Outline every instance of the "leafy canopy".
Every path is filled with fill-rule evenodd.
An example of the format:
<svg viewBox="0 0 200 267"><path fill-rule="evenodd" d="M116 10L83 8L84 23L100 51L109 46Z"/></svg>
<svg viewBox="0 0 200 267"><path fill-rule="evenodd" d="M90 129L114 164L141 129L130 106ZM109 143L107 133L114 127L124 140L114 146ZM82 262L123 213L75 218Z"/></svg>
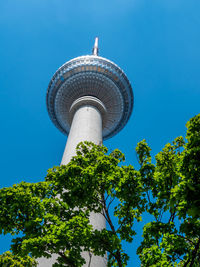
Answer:
<svg viewBox="0 0 200 267"><path fill-rule="evenodd" d="M156 156L152 161L150 148L144 140L137 144L136 152L140 167L138 171L131 165L127 166L121 165L126 157L117 149L109 153L105 146L98 146L88 142L80 143L77 148L77 154L68 165L53 168L48 171L45 181L33 184L23 182L8 188L0 189L0 234L12 233L13 237L11 248L12 252L6 252L0 256L0 266L36 266L35 259L42 257L50 257L55 252L58 256L57 261L53 266L67 266L78 267L83 265L85 261L80 252L87 251L95 255L104 256L108 251L108 266L126 266L129 258L122 246L122 241L131 242L136 234L134 230L134 222L141 222L144 212L150 214L151 221L144 226L143 233L143 240L137 251L141 261L141 266L199 266L200 258L200 157L200 114L190 120L187 124L186 143L183 137L176 138L171 144L167 144ZM105 217L108 227L102 230L93 229L89 219L91 212L100 213ZM116 218L118 223L113 224L113 214Z"/></svg>
<svg viewBox="0 0 200 267"><path fill-rule="evenodd" d="M162 151L155 156L156 163L152 165L152 160L149 147L144 140L136 148L138 154L140 165L140 170L146 203L145 210L153 217L152 221L146 224L143 230L143 240L137 251L140 257L142 266L178 266L191 267L200 266L200 197L200 114L193 118L186 124L187 128L186 138L187 142L185 143L183 137L178 137L170 144L166 144Z"/></svg>

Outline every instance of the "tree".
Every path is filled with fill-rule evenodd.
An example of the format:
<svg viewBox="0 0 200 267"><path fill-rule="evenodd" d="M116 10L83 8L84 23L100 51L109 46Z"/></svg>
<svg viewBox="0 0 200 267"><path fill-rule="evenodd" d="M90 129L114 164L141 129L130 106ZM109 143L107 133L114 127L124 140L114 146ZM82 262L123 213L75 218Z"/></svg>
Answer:
<svg viewBox="0 0 200 267"><path fill-rule="evenodd" d="M140 165L140 170L142 186L144 190L144 198L147 200L145 210L153 216L153 220L145 225L143 232L144 239L137 251L141 260L142 266L178 266L191 267L200 266L200 114L193 118L186 124L187 128L186 138L187 142L185 143L183 137L176 138L171 144L167 144L160 153L155 156L156 164L151 163L150 149L145 141L139 143L137 149Z"/></svg>
<svg viewBox="0 0 200 267"><path fill-rule="evenodd" d="M0 231L5 234L10 233L14 235L18 234L20 236L13 238L11 248L13 254L22 257L29 255L35 258L43 256L49 258L53 252L59 255L58 260L55 266L82 266L84 260L81 256L81 250L90 251L97 255L104 255L107 250L109 253L109 266L125 266L128 259L128 257L122 248L121 241L124 240L131 242L135 233L132 229L134 220L141 220L140 214L143 210L143 206L144 201L141 197L141 192L139 180L139 172L134 170L133 166L119 166L124 159L124 155L119 150L115 150L107 155L108 149L103 146L98 146L87 142L78 146L77 154L67 166L56 167L48 171L45 181L33 184L23 182L8 188L4 188L0 190ZM93 229L89 222L89 214L92 212L103 213L111 229L100 231ZM115 215L118 219L120 227L116 228L113 224L110 215L110 205L115 199Z"/></svg>
<svg viewBox="0 0 200 267"><path fill-rule="evenodd" d="M138 144L136 150L140 167L138 171L132 165L126 166L121 165L125 159L124 155L117 149L109 153L105 146L98 146L87 142L79 144L76 155L67 166L56 167L48 171L45 181L33 184L23 182L8 188L0 189L0 231L4 234L10 233L19 236L13 238L11 248L12 253L8 252L0 257L0 264L3 259L10 259L10 265L15 260L22 264L17 266L23 266L22 260L28 260L41 257L50 257L52 253L56 253L58 258L54 266L83 266L84 260L81 255L82 249L96 255L104 255L108 251L108 266L127 266L128 257L122 246L122 241L132 242L135 234L134 225L136 221L140 222L144 212L150 213L152 220L143 228L143 240L137 252L140 257L142 266L199 266L200 248L200 222L199 217L200 209L200 114L190 120L187 124L188 129L186 137L187 142L181 137L176 138L171 144L167 144L155 158L154 164L150 154L151 149L144 140ZM106 220L109 227L100 231L92 228L89 221L90 212L102 213ZM118 222L117 226L113 223L111 215L112 211Z"/></svg>

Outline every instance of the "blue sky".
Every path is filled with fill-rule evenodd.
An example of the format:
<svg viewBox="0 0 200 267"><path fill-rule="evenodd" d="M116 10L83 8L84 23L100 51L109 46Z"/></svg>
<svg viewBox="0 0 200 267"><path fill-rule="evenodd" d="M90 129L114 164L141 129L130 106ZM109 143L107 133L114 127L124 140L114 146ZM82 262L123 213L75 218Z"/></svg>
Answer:
<svg viewBox="0 0 200 267"><path fill-rule="evenodd" d="M180 135L185 135L186 130L185 123L193 116L200 112L200 75L199 71L200 61L200 0L100 0L75 0L0 0L0 108L1 122L0 143L1 151L0 158L1 170L0 187L9 186L20 181L35 182L43 180L47 169L60 163L66 141L66 137L59 132L50 121L47 113L45 99L47 86L53 74L63 63L76 56L90 54L95 36L99 36L100 55L117 63L126 73L133 87L135 102L133 113L127 125L119 134L104 143L111 149L120 148L125 154L127 159L126 163L136 165L135 149L137 142L145 138L152 148L153 155L160 151L164 145ZM135 255L136 247L140 239L141 231L132 245L125 246L131 257L128 267L139 266L139 262ZM0 253L8 249L9 242L3 236L0 240ZM143 222L148 222L149 217L145 217Z"/></svg>

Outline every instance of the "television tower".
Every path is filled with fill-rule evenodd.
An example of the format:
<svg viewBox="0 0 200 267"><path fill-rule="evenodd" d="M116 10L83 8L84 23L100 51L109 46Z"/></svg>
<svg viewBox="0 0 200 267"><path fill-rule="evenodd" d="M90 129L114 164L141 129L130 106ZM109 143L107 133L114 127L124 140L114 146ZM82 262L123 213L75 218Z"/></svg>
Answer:
<svg viewBox="0 0 200 267"><path fill-rule="evenodd" d="M130 117L133 107L133 95L131 86L128 79L123 71L115 64L109 60L98 55L98 39L97 37L92 51L92 55L81 56L73 59L67 62L59 68L53 76L48 87L46 100L48 113L52 121L61 132L68 136L67 142L61 163L61 165L67 164L76 153L76 147L79 142L84 141L90 141L96 144L101 144L103 140L107 139L113 136L123 129ZM105 218L100 214L93 213L90 217L90 221L94 228L100 230L106 227ZM93 255L90 267L106 267L106 258ZM44 267L52 265L57 255L53 255L51 259L44 259L39 260L39 266ZM88 266L89 256L87 252L83 252L87 263L84 267Z"/></svg>

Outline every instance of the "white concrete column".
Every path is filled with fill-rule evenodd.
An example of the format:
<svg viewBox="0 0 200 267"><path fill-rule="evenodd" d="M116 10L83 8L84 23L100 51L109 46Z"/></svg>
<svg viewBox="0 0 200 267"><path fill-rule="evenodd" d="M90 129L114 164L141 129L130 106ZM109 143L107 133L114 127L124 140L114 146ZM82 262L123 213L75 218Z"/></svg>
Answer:
<svg viewBox="0 0 200 267"><path fill-rule="evenodd" d="M61 163L61 165L65 165L70 161L72 157L76 155L76 147L80 142L85 141L90 141L98 145L102 143L102 118L105 114L106 110L102 102L96 98L90 96L86 96L80 98L73 103L71 107L70 111L72 118L72 122L69 135L67 141L67 142ZM83 252L82 256L83 256L86 261L85 267L106 267L107 261L106 257L102 257L91 255L87 252ZM106 227L106 223L105 219L101 214L91 213L90 217L90 221L94 228L100 230Z"/></svg>
<svg viewBox="0 0 200 267"><path fill-rule="evenodd" d="M90 96L86 96L80 98L73 103L71 107L70 112L71 117L73 117L69 135L67 141L67 142L61 163L61 165L66 165L76 153L76 147L80 142L85 141L90 141L98 145L102 143L102 113L106 112L105 108L102 102L96 98Z"/></svg>

